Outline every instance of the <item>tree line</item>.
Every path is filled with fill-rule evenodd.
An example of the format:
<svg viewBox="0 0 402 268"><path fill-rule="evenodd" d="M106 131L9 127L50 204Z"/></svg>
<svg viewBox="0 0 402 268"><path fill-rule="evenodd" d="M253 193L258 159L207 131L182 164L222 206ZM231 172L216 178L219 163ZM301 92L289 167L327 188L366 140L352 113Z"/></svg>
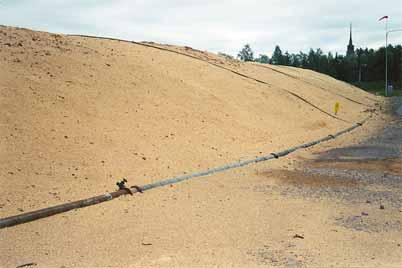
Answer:
<svg viewBox="0 0 402 268"><path fill-rule="evenodd" d="M271 57L261 54L257 57L254 57L254 52L247 43L238 53L237 58L243 61L252 61L267 64L290 66L309 69L332 76L333 77L351 83L359 83L381 81L385 81L385 47L377 49L361 48L356 49L353 54L346 55L334 54L329 51L326 55L320 48L311 50L307 53L302 52L296 53L282 52L281 48L277 44ZM395 88L402 88L402 45L388 45L388 79L390 84L394 85Z"/></svg>

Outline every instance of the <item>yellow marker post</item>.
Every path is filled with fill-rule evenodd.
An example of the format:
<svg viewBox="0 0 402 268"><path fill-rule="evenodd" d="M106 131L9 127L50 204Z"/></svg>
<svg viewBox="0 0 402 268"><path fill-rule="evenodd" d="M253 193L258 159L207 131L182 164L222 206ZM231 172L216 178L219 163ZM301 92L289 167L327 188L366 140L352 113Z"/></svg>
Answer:
<svg viewBox="0 0 402 268"><path fill-rule="evenodd" d="M339 102L336 102L334 106L334 112L336 116L340 108L340 106Z"/></svg>

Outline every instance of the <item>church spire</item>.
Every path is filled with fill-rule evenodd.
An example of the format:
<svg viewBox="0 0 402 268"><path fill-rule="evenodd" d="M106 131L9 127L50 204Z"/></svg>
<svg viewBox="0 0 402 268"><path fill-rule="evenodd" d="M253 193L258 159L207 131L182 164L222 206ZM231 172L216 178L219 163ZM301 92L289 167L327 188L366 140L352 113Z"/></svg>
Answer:
<svg viewBox="0 0 402 268"><path fill-rule="evenodd" d="M346 56L350 57L354 55L355 51L354 53L354 47L352 39L352 23L350 23L350 36L349 43L347 47L347 51Z"/></svg>
<svg viewBox="0 0 402 268"><path fill-rule="evenodd" d="M352 38L352 23L350 23L350 36L349 45L353 45Z"/></svg>

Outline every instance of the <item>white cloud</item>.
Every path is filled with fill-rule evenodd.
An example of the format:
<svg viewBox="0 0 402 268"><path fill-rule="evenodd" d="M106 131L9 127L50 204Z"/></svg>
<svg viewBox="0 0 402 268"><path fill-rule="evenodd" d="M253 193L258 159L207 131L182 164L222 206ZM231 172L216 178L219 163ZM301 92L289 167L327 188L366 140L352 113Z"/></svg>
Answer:
<svg viewBox="0 0 402 268"><path fill-rule="evenodd" d="M348 24L353 21L354 29L354 44L359 47L377 47L383 44L384 34L383 23L377 21L383 15L390 15L390 28L402 28L402 1L398 0L379 1L369 0L364 1L348 0L328 1L298 0L268 0L235 1L224 0L220 1L176 0L165 1L159 0L123 0L109 1L89 0L83 1L41 0L37 1L19 0L0 0L0 24L25 27L53 32L90 34L185 45L205 50L226 52L234 55L246 43L250 43L257 53L271 54L276 44L291 52L306 51L310 48L321 48L325 51L344 53L348 40ZM390 39L394 43L402 43L402 32L393 34Z"/></svg>

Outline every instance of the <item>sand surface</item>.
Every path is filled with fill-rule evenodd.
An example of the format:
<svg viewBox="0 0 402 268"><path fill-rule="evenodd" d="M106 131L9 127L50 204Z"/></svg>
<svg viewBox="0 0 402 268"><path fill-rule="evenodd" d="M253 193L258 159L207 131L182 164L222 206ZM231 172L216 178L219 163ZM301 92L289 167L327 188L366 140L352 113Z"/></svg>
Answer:
<svg viewBox="0 0 402 268"><path fill-rule="evenodd" d="M125 176L131 185L142 184L276 151L334 133L363 119L376 110L368 124L339 141L333 141L321 148L364 140L381 128L387 118L380 110L385 101L327 76L303 69L238 62L186 47L151 44L162 49L126 42L52 34L0 26L0 218L114 190L116 181ZM348 229L335 231L330 220L334 212L348 208L324 199L320 201L282 195L280 191L267 192L258 190L269 181L266 171L279 168L290 169L305 158L294 156L167 187L18 226L0 230L0 266L11 267L33 262L39 267L231 267L335 265L361 265L366 263L366 246L375 246L377 239L393 239L393 233L377 234L352 234ZM379 255L372 265L387 261L389 265L397 263L399 254L393 253ZM336 118L333 113L334 103L339 101L341 108ZM310 239L294 239L295 233L309 234Z"/></svg>

